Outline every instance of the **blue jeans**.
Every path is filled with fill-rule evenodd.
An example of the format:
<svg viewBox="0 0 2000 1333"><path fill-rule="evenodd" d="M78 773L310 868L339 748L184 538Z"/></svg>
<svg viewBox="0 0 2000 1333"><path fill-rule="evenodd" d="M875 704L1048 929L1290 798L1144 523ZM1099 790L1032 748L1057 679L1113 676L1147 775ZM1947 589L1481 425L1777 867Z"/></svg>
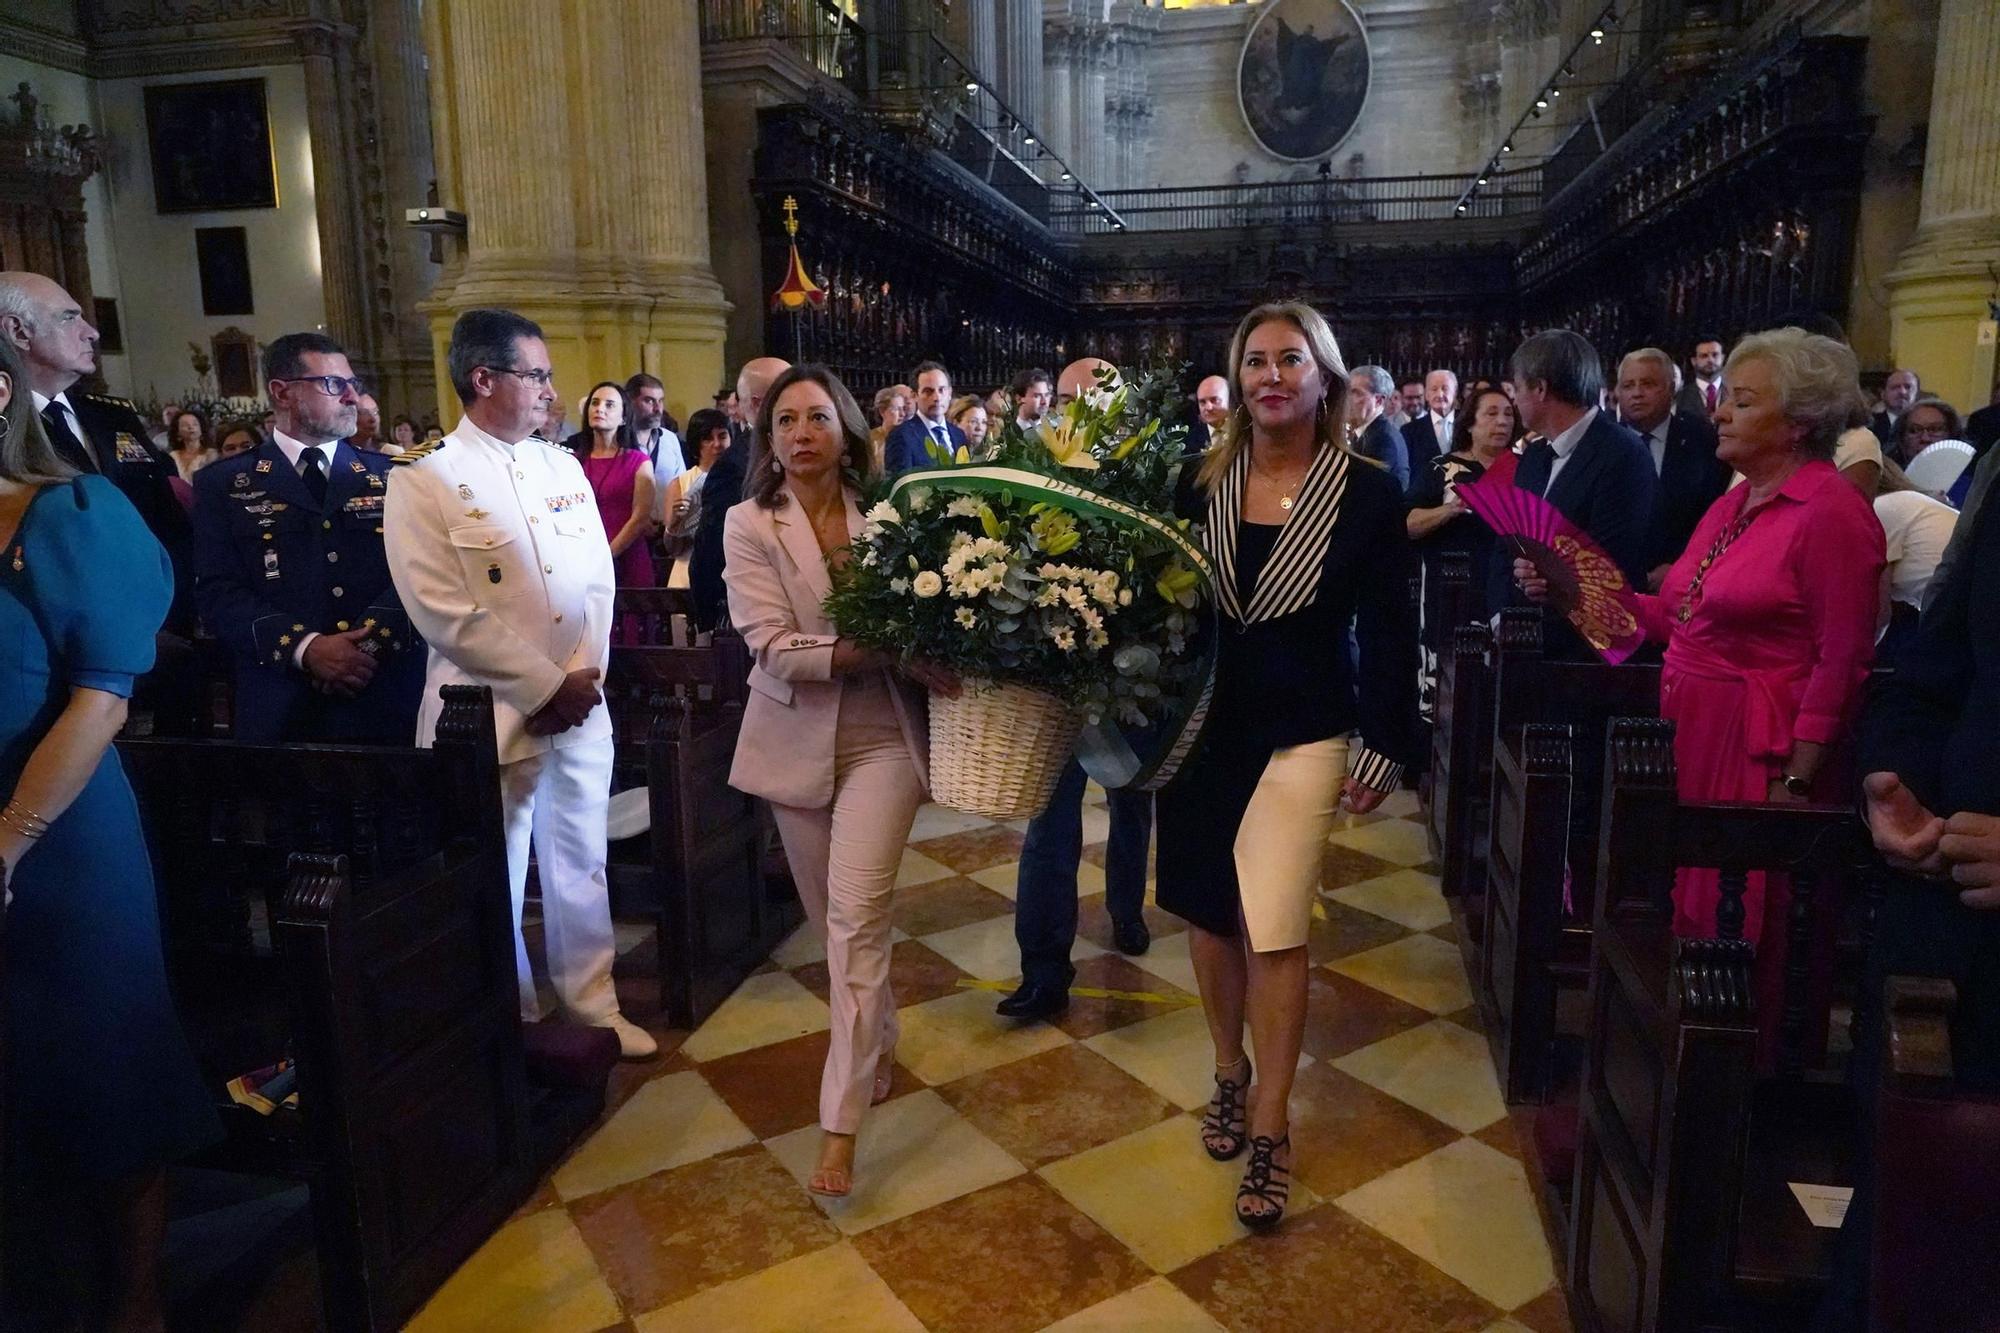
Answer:
<svg viewBox="0 0 2000 1333"><path fill-rule="evenodd" d="M1016 935L1021 954L1024 985L1039 982L1067 987L1075 974L1069 956L1078 926L1077 874L1082 852L1082 807L1086 778L1080 763L1072 758L1063 771L1047 809L1029 823L1020 857L1016 891ZM1110 826L1106 854L1107 907L1115 922L1139 919L1143 909L1147 860L1153 821L1152 793L1133 790L1109 791Z"/></svg>

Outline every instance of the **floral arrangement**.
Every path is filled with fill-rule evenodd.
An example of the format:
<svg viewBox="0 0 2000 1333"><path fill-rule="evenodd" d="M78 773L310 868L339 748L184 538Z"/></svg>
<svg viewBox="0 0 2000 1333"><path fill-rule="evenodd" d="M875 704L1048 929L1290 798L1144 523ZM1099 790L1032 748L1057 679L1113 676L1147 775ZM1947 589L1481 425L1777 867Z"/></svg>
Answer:
<svg viewBox="0 0 2000 1333"><path fill-rule="evenodd" d="M1010 419L979 460L933 450L934 467L898 477L876 500L825 605L841 632L861 644L949 667L964 676L1039 689L1076 708L1088 724L1111 720L1137 725L1161 719L1206 678L1201 652L1207 566L1198 549L1170 514L1174 469L1184 446L1185 429L1165 424L1171 381L1159 373L1119 386L1106 371L1098 384L1027 431Z"/></svg>

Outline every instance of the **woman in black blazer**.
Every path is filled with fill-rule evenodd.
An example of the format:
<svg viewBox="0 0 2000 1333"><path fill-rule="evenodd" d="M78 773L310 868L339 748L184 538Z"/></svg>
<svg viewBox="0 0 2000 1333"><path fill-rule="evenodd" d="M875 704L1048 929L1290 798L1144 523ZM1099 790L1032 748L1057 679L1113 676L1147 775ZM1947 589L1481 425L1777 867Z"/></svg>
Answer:
<svg viewBox="0 0 2000 1333"><path fill-rule="evenodd" d="M1216 1050L1216 1092L1201 1126L1202 1145L1218 1161L1252 1150L1235 1209L1243 1224L1260 1229L1276 1224L1287 1203L1290 1177L1289 1095L1303 1036L1309 967L1306 940L1325 842L1341 809L1367 814L1398 784L1403 766L1416 760L1417 625L1410 594L1412 559L1400 491L1388 470L1342 445L1347 374L1333 333L1319 313L1301 303L1256 307L1238 326L1230 351L1239 402L1203 461L1199 482L1208 499L1203 543L1217 565L1220 639L1213 704L1197 759L1159 796L1157 904L1190 922L1192 958ZM1242 1040L1246 1016L1263 1075L1246 1109L1251 1072Z"/></svg>

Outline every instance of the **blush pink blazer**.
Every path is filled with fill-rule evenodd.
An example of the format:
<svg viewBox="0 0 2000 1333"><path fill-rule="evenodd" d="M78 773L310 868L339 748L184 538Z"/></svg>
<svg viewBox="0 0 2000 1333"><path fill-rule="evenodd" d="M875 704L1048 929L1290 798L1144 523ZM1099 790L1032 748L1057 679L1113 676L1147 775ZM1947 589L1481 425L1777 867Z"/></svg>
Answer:
<svg viewBox="0 0 2000 1333"><path fill-rule="evenodd" d="M830 590L830 571L796 497L775 511L748 499L727 510L724 529L725 579L731 620L752 654L750 693L729 780L736 789L788 807L823 808L833 800L836 733L843 681L831 671L836 630L821 607ZM886 672L903 737L922 783L928 788L928 734L924 695L895 674ZM848 531L857 536L863 521L853 491L846 495Z"/></svg>

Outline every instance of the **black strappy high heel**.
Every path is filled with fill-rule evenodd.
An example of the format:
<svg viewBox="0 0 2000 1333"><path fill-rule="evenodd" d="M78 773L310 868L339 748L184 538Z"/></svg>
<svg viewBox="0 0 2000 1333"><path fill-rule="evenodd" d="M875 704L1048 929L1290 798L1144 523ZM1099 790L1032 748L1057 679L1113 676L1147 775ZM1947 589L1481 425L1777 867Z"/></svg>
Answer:
<svg viewBox="0 0 2000 1333"><path fill-rule="evenodd" d="M1201 1122L1200 1134L1204 1149L1213 1160L1229 1161L1243 1152L1247 1139L1246 1095L1253 1073L1247 1054L1237 1062L1244 1069L1241 1080L1224 1079L1219 1073L1215 1076L1216 1092Z"/></svg>
<svg viewBox="0 0 2000 1333"><path fill-rule="evenodd" d="M1275 1154L1281 1148L1289 1148L1289 1132L1278 1139L1258 1135L1250 1140L1250 1157L1245 1176L1237 1194L1236 1215L1243 1225L1257 1231L1265 1231L1277 1225L1283 1216L1289 1197L1291 1169L1275 1162ZM1245 1208L1246 1203L1253 1200L1276 1206L1268 1211Z"/></svg>

